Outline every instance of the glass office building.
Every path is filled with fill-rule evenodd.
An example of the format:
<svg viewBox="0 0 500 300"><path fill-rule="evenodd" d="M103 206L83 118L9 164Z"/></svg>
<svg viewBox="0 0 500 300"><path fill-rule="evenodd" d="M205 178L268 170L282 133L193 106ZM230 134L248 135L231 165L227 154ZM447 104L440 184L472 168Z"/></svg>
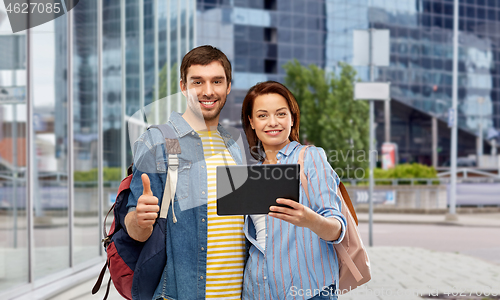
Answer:
<svg viewBox="0 0 500 300"><path fill-rule="evenodd" d="M95 267L104 264L105 253L101 243L103 220L116 196L119 183L132 159L132 155L125 127L126 117L159 98L160 94L176 93L178 87L169 85L162 90L158 82L162 69L175 70L183 56L195 43L195 1L110 0L87 0L78 2L74 8L59 18L13 35L4 4L0 4L0 249L0 299L7 299L36 292L36 298L43 298L73 282L64 280L92 270L87 278L96 277L99 272ZM164 76L178 78L177 73L165 72Z"/></svg>
<svg viewBox="0 0 500 300"><path fill-rule="evenodd" d="M204 24L198 31L198 41L219 46L229 55L233 63L234 74L232 97L234 106L224 112L230 120L238 121L242 101L247 89L257 82L267 80L284 81L283 64L295 58L305 65L314 64L331 71L335 72L339 62L353 62L353 29L390 29L390 66L376 68L375 81L391 81L391 141L398 144L401 161L426 163L431 165L432 147L432 124L436 125L438 160L435 165L440 165L450 159L450 130L446 124L452 96L452 72L453 0L403 0L399 1L363 0L348 1L344 0L236 0L232 1L216 0L198 0L198 22ZM500 2L495 0L460 0L459 90L458 95L459 157L476 153L476 138L480 133L485 137L490 128L500 128L500 108L498 66L498 27L500 23ZM384 140L384 109L382 103L376 103L376 114L378 150ZM368 67L356 67L360 80L368 80ZM489 144L485 143L485 151L489 151Z"/></svg>
<svg viewBox="0 0 500 300"><path fill-rule="evenodd" d="M197 45L210 44L218 47L227 54L233 65L232 91L220 118L223 123L239 124L242 99L249 87L260 81L275 80L283 82L285 75L282 66L293 58L305 65L314 64L334 73L339 61L352 62L352 29L390 29L391 41L391 66L376 68L376 81L391 81L391 141L398 143L401 160L430 163L432 123L437 127L440 164L449 159L450 133L446 125L447 111L451 105L453 1L447 0L188 0L82 0L69 12L55 20L16 34L12 33L4 5L0 5L0 226L0 299L7 299L33 291L41 292L55 282L62 288L64 279L92 270L86 278L96 277L103 263L104 253L101 243L103 219L116 195L119 183L132 159L126 124L128 118L143 107L178 91L179 67L184 54ZM459 94L459 157L475 153L478 132L500 127L500 0L461 0L460 5ZM376 111L378 148L384 139L384 108L379 102ZM360 79L368 80L368 68L356 67ZM179 97L177 108L183 107Z"/></svg>

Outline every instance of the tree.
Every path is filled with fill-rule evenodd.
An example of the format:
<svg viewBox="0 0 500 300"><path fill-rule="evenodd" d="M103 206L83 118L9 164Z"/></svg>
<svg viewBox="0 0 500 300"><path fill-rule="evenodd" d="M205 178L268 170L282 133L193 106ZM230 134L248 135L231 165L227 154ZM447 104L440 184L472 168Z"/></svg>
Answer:
<svg viewBox="0 0 500 300"><path fill-rule="evenodd" d="M178 64L174 63L170 69L170 95L176 94L176 93L180 92L179 87L179 82L180 78ZM160 97L157 98L160 99L167 97L167 64L165 64L159 74L159 80L160 84L159 89L159 93Z"/></svg>
<svg viewBox="0 0 500 300"><path fill-rule="evenodd" d="M156 97L155 93L153 93L153 97L154 101L150 107L149 113L146 113L154 123L160 124L166 122L170 116L170 112L175 111L181 113L185 113L187 106L186 98L181 93L179 82L180 78L178 65L175 62L169 70L167 68L167 64L164 65L159 74L159 89L158 87L159 97ZM170 74L170 92L167 96L167 84L168 80L167 75L167 69ZM160 113L157 121L155 113L157 109ZM155 91L154 85L152 90Z"/></svg>
<svg viewBox="0 0 500 300"><path fill-rule="evenodd" d="M298 101L301 113L300 126L301 142L308 142L324 149L331 164L341 178L364 177L364 169L368 167L369 123L369 105L364 101L353 101L353 87L356 80L356 71L349 65L345 63L340 64L341 71L338 76L333 73L328 73L314 65L307 67L301 65L299 61L295 60L287 63L284 67L286 71L285 83ZM354 173L355 169L362 170L362 172Z"/></svg>

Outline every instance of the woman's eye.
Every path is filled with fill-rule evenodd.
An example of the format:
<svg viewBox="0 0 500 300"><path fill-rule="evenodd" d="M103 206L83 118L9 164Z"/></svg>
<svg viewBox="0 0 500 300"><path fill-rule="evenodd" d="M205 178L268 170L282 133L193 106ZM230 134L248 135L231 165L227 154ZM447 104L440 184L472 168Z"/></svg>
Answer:
<svg viewBox="0 0 500 300"><path fill-rule="evenodd" d="M260 118L263 118L267 116L265 114L261 114L257 116Z"/></svg>
<svg viewBox="0 0 500 300"><path fill-rule="evenodd" d="M279 116L286 116L286 113L282 112L283 113L278 113Z"/></svg>

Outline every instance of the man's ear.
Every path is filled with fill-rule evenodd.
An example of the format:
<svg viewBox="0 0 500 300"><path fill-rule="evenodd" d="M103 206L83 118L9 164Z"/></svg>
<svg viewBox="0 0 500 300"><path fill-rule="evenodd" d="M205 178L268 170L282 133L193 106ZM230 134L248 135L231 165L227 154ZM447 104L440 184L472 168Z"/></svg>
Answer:
<svg viewBox="0 0 500 300"><path fill-rule="evenodd" d="M185 84L183 83L182 78L179 82L180 88L183 95L187 98L187 88Z"/></svg>
<svg viewBox="0 0 500 300"><path fill-rule="evenodd" d="M226 95L228 95L230 93L231 89L231 82L229 82L227 89Z"/></svg>

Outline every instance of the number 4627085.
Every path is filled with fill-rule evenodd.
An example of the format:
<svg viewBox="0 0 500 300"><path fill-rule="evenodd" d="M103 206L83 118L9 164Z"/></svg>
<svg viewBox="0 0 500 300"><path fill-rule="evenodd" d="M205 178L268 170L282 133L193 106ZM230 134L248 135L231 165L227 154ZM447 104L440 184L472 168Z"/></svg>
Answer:
<svg viewBox="0 0 500 300"><path fill-rule="evenodd" d="M16 13L14 14L25 13L59 13L61 10L60 3L13 3L15 4L9 3L5 10L9 13Z"/></svg>

